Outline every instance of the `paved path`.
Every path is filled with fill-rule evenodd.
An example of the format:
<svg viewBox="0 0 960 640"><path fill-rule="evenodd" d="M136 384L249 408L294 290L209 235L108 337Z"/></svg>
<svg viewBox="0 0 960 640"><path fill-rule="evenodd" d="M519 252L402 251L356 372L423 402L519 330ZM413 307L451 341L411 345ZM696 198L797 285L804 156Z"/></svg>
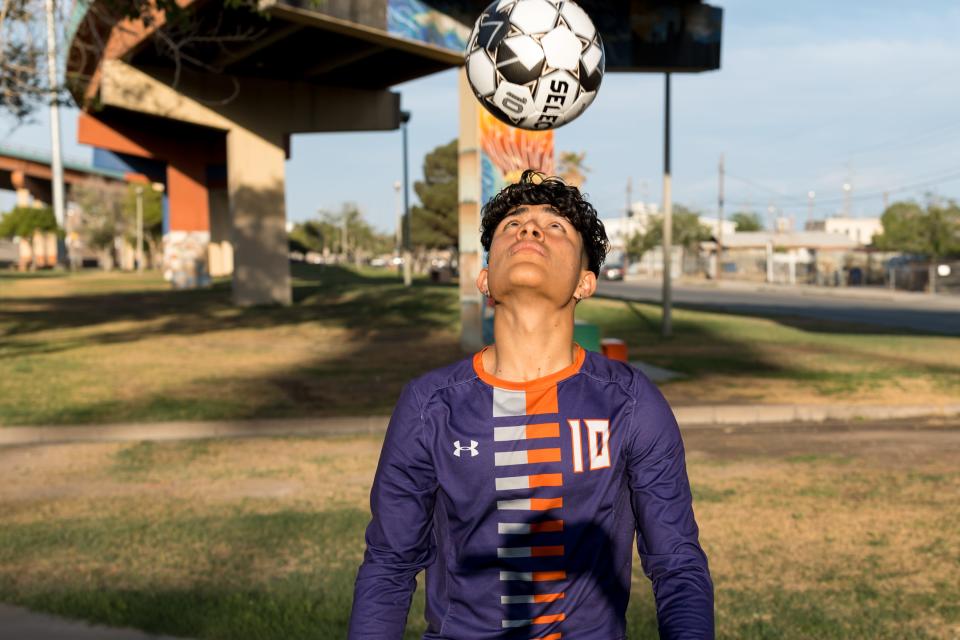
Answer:
<svg viewBox="0 0 960 640"><path fill-rule="evenodd" d="M23 608L0 603L0 640L178 640L170 636L152 635L138 630L113 628L60 618L55 616L33 612Z"/></svg>
<svg viewBox="0 0 960 640"><path fill-rule="evenodd" d="M920 293L896 292L873 288L832 288L805 286L795 287L724 281L720 283L675 283L673 291L674 304L678 306L723 311L755 316L796 316L824 320L849 322L917 332L960 335L960 296L944 295L933 296ZM625 281L601 281L598 290L600 296L658 303L661 299L661 282L645 279Z"/></svg>

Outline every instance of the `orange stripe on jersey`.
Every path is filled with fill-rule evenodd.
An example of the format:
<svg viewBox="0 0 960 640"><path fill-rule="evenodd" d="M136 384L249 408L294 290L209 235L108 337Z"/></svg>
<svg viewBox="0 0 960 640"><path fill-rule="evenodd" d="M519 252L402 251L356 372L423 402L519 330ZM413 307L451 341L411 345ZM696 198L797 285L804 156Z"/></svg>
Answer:
<svg viewBox="0 0 960 640"><path fill-rule="evenodd" d="M526 415L549 414L555 414L559 412L558 405L557 388L556 384L540 390L526 390Z"/></svg>
<svg viewBox="0 0 960 640"><path fill-rule="evenodd" d="M560 546L539 546L531 547L531 557L561 556L564 554L564 548L561 544Z"/></svg>
<svg viewBox="0 0 960 640"><path fill-rule="evenodd" d="M558 448L549 448L547 449L534 449L526 451L527 457L527 463L529 464L551 462L561 462L561 450Z"/></svg>
<svg viewBox="0 0 960 640"><path fill-rule="evenodd" d="M566 579L566 575L565 571L549 571L545 572L533 572L532 577L532 581L557 581Z"/></svg>
<svg viewBox="0 0 960 640"><path fill-rule="evenodd" d="M561 633L552 633L544 636L532 640L561 640Z"/></svg>
<svg viewBox="0 0 960 640"><path fill-rule="evenodd" d="M557 614L540 616L533 618L531 622L533 624L546 624L554 622L559 622L565 620L565 613L561 613Z"/></svg>
<svg viewBox="0 0 960 640"><path fill-rule="evenodd" d="M562 508L563 502L562 496L559 498L548 498L550 499L534 498L530 499L530 510L539 511L543 511L551 509L557 509Z"/></svg>
<svg viewBox="0 0 960 640"><path fill-rule="evenodd" d="M563 531L563 520L553 520L551 521L545 521L537 523L530 523L530 532L533 533L558 532Z"/></svg>
<svg viewBox="0 0 960 640"><path fill-rule="evenodd" d="M529 488L540 487L555 487L562 486L562 474L538 474L528 476Z"/></svg>
<svg viewBox="0 0 960 640"><path fill-rule="evenodd" d="M526 425L525 432L526 439L547 438L559 437L559 423L545 423L541 424L530 424Z"/></svg>
<svg viewBox="0 0 960 640"><path fill-rule="evenodd" d="M556 601L564 598L564 592L559 593L541 594L534 595L534 603L547 603Z"/></svg>

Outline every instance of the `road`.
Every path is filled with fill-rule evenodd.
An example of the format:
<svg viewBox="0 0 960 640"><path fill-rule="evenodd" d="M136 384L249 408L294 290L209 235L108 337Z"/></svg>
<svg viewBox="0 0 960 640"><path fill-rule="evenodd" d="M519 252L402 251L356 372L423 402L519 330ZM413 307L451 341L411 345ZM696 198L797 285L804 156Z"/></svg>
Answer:
<svg viewBox="0 0 960 640"><path fill-rule="evenodd" d="M727 312L755 316L788 316L871 325L895 330L960 336L960 300L955 296L927 296L923 294L889 293L882 291L832 289L819 292L814 287L792 288L724 282L723 286L675 283L673 293L674 306ZM661 298L661 285L657 280L628 281L601 281L597 290L600 296L647 302L659 303Z"/></svg>

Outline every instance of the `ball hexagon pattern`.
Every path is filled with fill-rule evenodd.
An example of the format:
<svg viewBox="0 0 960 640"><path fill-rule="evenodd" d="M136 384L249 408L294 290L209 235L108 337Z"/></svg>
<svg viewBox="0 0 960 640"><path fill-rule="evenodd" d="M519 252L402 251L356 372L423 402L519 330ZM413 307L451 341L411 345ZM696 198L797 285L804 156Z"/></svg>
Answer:
<svg viewBox="0 0 960 640"><path fill-rule="evenodd" d="M571 0L494 0L476 21L465 52L467 77L476 97L489 112L509 125L529 130L547 130L566 124L577 118L596 97L605 69L605 56L600 35L585 11Z"/></svg>

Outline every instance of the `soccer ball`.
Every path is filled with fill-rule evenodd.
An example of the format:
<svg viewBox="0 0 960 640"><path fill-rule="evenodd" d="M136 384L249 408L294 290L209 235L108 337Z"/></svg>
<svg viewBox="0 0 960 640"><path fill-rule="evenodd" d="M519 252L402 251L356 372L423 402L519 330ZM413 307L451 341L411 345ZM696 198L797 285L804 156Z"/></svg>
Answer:
<svg viewBox="0 0 960 640"><path fill-rule="evenodd" d="M477 98L490 113L507 124L527 130L544 130L556 128L577 118L594 100L603 76L605 57L600 35L586 12L571 0L494 0L477 20L468 42L465 59L468 80Z"/></svg>

